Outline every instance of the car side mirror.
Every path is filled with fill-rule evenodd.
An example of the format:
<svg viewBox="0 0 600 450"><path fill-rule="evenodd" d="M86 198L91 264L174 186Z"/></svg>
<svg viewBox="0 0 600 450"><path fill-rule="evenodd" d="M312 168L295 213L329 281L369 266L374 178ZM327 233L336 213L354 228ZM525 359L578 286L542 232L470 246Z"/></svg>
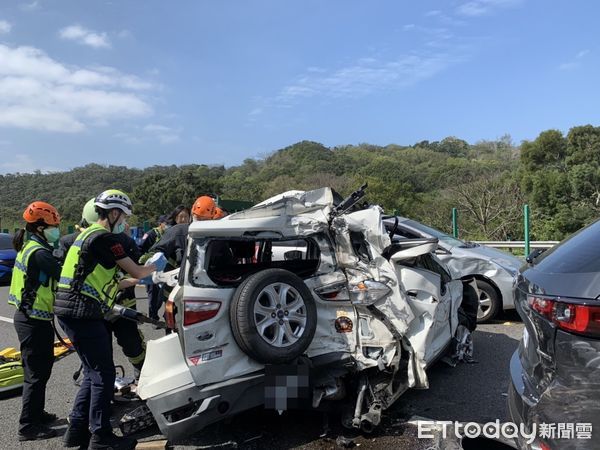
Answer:
<svg viewBox="0 0 600 450"><path fill-rule="evenodd" d="M529 253L526 258L526 262L531 265L533 265L536 258L537 258L546 250L541 248L536 248L538 249L535 249Z"/></svg>

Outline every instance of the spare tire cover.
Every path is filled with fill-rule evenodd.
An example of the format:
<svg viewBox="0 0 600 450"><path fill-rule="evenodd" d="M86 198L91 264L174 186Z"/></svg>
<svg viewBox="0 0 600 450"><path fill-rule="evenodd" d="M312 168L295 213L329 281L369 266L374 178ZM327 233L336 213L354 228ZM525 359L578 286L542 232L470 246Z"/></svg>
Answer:
<svg viewBox="0 0 600 450"><path fill-rule="evenodd" d="M315 334L317 318L315 302L310 291L301 278L289 271L281 269L266 269L250 276L239 286L234 295L229 310L232 333L237 344L245 353L262 364L279 364L289 362L303 354L310 344Z"/></svg>

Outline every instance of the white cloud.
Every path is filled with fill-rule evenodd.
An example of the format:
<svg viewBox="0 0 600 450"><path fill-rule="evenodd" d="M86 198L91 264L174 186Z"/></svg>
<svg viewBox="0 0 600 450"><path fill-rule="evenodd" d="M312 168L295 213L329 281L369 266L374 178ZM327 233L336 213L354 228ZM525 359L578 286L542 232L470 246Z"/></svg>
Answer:
<svg viewBox="0 0 600 450"><path fill-rule="evenodd" d="M13 153L9 154L6 152L0 152L0 155L2 155L0 162L0 173L12 173L20 172L22 173L31 172L35 171L34 166L33 158L26 154L18 153Z"/></svg>
<svg viewBox="0 0 600 450"><path fill-rule="evenodd" d="M60 30L59 35L62 39L75 41L80 44L89 46L95 48L110 48L110 42L107 33L97 33L79 25L71 25Z"/></svg>
<svg viewBox="0 0 600 450"><path fill-rule="evenodd" d="M576 62L570 62L566 63L563 63L558 66L559 70L568 71L573 70L581 66L580 65L580 64Z"/></svg>
<svg viewBox="0 0 600 450"><path fill-rule="evenodd" d="M166 145L175 143L180 141L182 129L158 124L148 124L142 127L134 127L134 131L117 133L113 136L130 144L145 144L157 141L161 144Z"/></svg>
<svg viewBox="0 0 600 450"><path fill-rule="evenodd" d="M35 0L30 3L23 3L19 6L23 11L30 12L37 10L40 6L41 5L39 0Z"/></svg>
<svg viewBox="0 0 600 450"><path fill-rule="evenodd" d="M0 174L13 173L31 173L37 170L41 170L43 172L58 171L58 169L50 167L43 167L39 165L39 160L27 154L19 152L14 152L0 151Z"/></svg>
<svg viewBox="0 0 600 450"><path fill-rule="evenodd" d="M116 33L116 36L121 39L127 39L132 37L133 35L133 33L129 30L124 29Z"/></svg>
<svg viewBox="0 0 600 450"><path fill-rule="evenodd" d="M142 129L151 136L151 139L156 139L162 144L169 144L181 141L180 140L180 134L182 130L179 128L175 128L169 127L162 125L152 124L148 124Z"/></svg>
<svg viewBox="0 0 600 450"><path fill-rule="evenodd" d="M5 20L0 20L0 34L5 34L10 33L10 32L12 28L12 24Z"/></svg>
<svg viewBox="0 0 600 450"><path fill-rule="evenodd" d="M523 0L473 0L462 4L458 7L456 12L460 15L474 17L489 14L496 9L510 7L520 4Z"/></svg>
<svg viewBox="0 0 600 450"><path fill-rule="evenodd" d="M114 68L108 67L83 68L67 66L51 58L41 50L31 47L10 47L0 43L0 126L28 129L71 133L80 132L93 125L105 124L111 121L143 117L151 113L152 109L142 95L143 91L152 88L151 84L132 75L123 74Z"/></svg>
<svg viewBox="0 0 600 450"><path fill-rule="evenodd" d="M576 53L572 60L568 62L563 63L558 66L558 69L564 71L570 71L578 69L582 66L582 61L584 57L590 53L590 49L583 49Z"/></svg>
<svg viewBox="0 0 600 450"><path fill-rule="evenodd" d="M371 58L364 58L359 60L353 65L324 73L318 74L308 72L298 77L294 82L283 88L275 100L278 106L288 106L303 98L317 97L322 98L355 98L364 96L377 92L401 89L415 84L440 72L449 66L462 60L461 56L442 53L426 55L408 55L393 61L382 61Z"/></svg>

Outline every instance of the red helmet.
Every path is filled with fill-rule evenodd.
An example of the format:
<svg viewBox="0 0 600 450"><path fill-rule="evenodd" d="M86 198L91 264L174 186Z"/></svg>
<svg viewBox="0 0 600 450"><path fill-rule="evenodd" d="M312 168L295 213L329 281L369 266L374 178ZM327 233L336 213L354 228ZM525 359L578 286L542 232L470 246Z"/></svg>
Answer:
<svg viewBox="0 0 600 450"><path fill-rule="evenodd" d="M192 213L196 219L203 220L212 220L215 212L216 204L214 199L208 196L201 196L197 198L192 207Z"/></svg>
<svg viewBox="0 0 600 450"><path fill-rule="evenodd" d="M226 214L224 210L219 207L215 207L214 213L212 218L215 220L221 219L222 218L226 216Z"/></svg>
<svg viewBox="0 0 600 450"><path fill-rule="evenodd" d="M50 226L58 226L60 223L60 216L56 208L48 203L41 201L36 201L28 205L23 214L25 221L29 223L36 223L40 222Z"/></svg>

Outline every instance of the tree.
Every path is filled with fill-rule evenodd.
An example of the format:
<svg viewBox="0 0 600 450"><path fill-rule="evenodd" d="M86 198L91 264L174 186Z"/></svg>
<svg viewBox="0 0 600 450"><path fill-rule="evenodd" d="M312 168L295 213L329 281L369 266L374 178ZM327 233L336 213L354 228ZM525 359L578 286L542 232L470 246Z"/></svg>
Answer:
<svg viewBox="0 0 600 450"><path fill-rule="evenodd" d="M488 170L458 182L447 190L453 193L457 208L461 213L461 227L467 234L476 236L485 240L505 240L515 237L515 231L519 229L522 216L521 209L524 202L523 196L517 182L506 174L497 174Z"/></svg>
<svg viewBox="0 0 600 450"><path fill-rule="evenodd" d="M533 170L541 168L552 168L560 170L566 170L565 159L567 152L567 142L560 131L556 130L549 130L541 133L533 142L524 141L521 146L521 161L527 170Z"/></svg>

